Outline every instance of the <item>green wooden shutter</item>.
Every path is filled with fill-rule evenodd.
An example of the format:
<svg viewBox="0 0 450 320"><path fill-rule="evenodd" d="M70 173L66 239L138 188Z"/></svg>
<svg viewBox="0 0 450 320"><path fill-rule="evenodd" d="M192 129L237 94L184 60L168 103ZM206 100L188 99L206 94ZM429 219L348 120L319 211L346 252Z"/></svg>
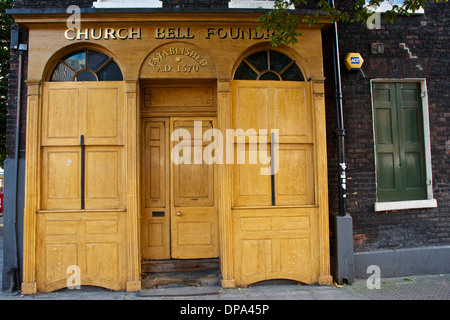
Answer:
<svg viewBox="0 0 450 320"><path fill-rule="evenodd" d="M426 199L425 164L423 134L423 124L420 87L417 83L374 83L373 88L374 116L375 135L377 166L377 193L378 201L392 201Z"/></svg>
<svg viewBox="0 0 450 320"><path fill-rule="evenodd" d="M420 86L416 83L396 83L397 104L399 125L399 135L401 183L401 192L400 196L401 200L407 200L426 199L426 185L425 162L424 145L423 122L423 117Z"/></svg>
<svg viewBox="0 0 450 320"><path fill-rule="evenodd" d="M379 201L393 201L398 200L400 195L399 191L400 187L400 170L399 139L398 134L395 86L393 83L375 83L373 89L374 111L374 117L377 164L376 168L377 172L377 195Z"/></svg>

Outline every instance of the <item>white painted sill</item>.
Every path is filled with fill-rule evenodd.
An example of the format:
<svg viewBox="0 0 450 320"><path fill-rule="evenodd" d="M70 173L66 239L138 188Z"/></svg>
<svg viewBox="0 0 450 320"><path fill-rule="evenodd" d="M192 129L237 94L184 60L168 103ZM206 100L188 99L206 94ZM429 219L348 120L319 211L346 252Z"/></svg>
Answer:
<svg viewBox="0 0 450 320"><path fill-rule="evenodd" d="M429 199L425 200L418 200L404 201L382 202L375 202L374 207L375 211L377 212L381 211L398 210L415 209L426 208L433 208L437 207L437 201L434 199Z"/></svg>

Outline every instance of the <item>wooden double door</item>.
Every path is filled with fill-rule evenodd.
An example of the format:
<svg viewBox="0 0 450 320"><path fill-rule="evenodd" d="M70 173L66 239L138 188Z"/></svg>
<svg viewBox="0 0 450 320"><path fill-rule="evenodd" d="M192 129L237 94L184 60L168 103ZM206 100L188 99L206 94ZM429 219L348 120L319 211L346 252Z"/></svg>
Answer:
<svg viewBox="0 0 450 320"><path fill-rule="evenodd" d="M203 140L203 136L206 131L216 127L216 119L212 117L165 117L163 118L143 118L141 125L141 156L141 204L141 254L143 260L154 259L194 259L218 257L218 225L216 188L217 182L216 165L205 162L202 155L212 142Z"/></svg>

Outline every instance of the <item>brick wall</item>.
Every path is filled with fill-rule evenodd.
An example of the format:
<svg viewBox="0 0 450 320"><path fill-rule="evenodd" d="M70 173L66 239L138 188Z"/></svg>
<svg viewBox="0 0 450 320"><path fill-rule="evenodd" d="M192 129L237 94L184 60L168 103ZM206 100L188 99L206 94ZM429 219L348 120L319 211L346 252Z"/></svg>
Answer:
<svg viewBox="0 0 450 320"><path fill-rule="evenodd" d="M93 0L66 0L58 1L54 0L50 1L44 0L14 0L14 8L43 8L41 9L48 8L66 8L71 5L77 5L83 8L88 8L92 6Z"/></svg>
<svg viewBox="0 0 450 320"><path fill-rule="evenodd" d="M57 1L35 0L16 0L14 6L16 8L65 8L71 5L77 5L82 8L88 8L92 6L93 0L67 0ZM206 7L212 8L221 7L228 7L228 0L163 0L163 7L173 7L177 6L182 7L193 7L197 8Z"/></svg>
<svg viewBox="0 0 450 320"><path fill-rule="evenodd" d="M12 50L10 58L10 70L8 80L8 94L7 107L6 130L6 150L7 158L15 158L15 141L17 112L18 92L18 82L19 54L17 50ZM21 103L20 120L19 158L24 159L25 157L25 146L26 124L26 92L27 66L28 54L24 51L22 61L22 86ZM28 43L28 36L26 32L20 32L20 43ZM13 24L12 28L14 29L19 28Z"/></svg>
<svg viewBox="0 0 450 320"><path fill-rule="evenodd" d="M363 72L358 74L350 74L343 65L342 72L342 83L344 102L346 138L348 212L353 218L355 251L402 248L450 244L450 125L450 45L450 3L434 4L430 1L425 8L425 15L407 16L397 18L393 24L383 21L380 30L368 30L358 24L346 23L339 24L340 53L342 62L348 52L359 52L364 58ZM430 121L433 183L434 198L438 200L438 208L429 209L374 212L373 206L376 199L376 192L373 131L370 89L370 78L426 78ZM330 179L330 184L335 183L336 166L335 157L336 152L335 121L328 121ZM377 41L385 44L385 53L381 55L371 55L370 44ZM328 119L335 117L335 103L331 94L327 108ZM330 194L331 208L336 209L338 199ZM399 44L404 43L410 50L411 55ZM339 1L339 5L343 6L353 1ZM329 192L335 192L336 187L332 186Z"/></svg>

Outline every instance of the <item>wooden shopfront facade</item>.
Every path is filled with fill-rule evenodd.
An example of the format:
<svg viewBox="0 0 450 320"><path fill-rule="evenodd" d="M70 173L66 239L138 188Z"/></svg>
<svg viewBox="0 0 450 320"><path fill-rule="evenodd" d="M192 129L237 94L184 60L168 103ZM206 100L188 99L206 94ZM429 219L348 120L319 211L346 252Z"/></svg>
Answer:
<svg viewBox="0 0 450 320"><path fill-rule="evenodd" d="M22 293L49 292L65 287L75 265L82 285L93 285L118 290L136 291L141 289L141 262L151 260L219 258L223 287L245 286L263 280L285 278L307 283L331 284L330 271L324 81L322 57L321 23L301 30L302 36L295 46L271 47L267 32L257 30L259 14L253 11L222 11L119 10L90 9L81 12L81 29L68 29L66 23L68 15L62 12L14 13L14 20L29 31L26 166ZM199 155L211 154L214 161L198 160ZM250 154L260 154L256 162L250 159ZM261 162L262 154L268 155L270 161ZM185 160L180 163L174 160L174 154Z"/></svg>

